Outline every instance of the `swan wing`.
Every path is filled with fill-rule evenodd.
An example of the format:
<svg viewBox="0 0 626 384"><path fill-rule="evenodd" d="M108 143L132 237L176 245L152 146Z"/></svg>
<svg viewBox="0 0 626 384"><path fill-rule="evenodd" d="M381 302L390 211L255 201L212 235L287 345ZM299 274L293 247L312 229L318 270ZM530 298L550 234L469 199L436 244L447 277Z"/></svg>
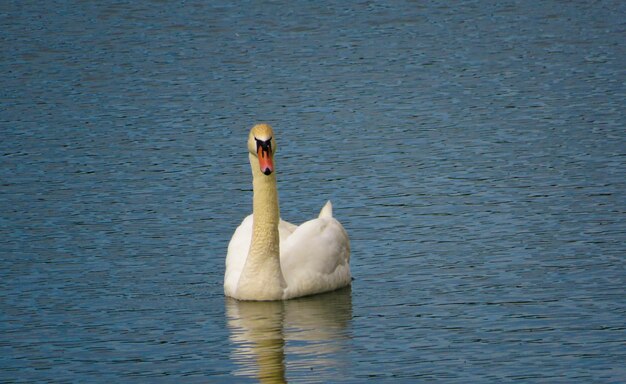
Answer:
<svg viewBox="0 0 626 384"><path fill-rule="evenodd" d="M280 246L281 268L287 284L287 289L285 293L285 298L295 297L330 291L350 284L351 278L349 265L350 253L350 245L348 236L342 225L334 217L327 215L320 215L321 217L308 221L297 227L291 234Z"/></svg>
<svg viewBox="0 0 626 384"><path fill-rule="evenodd" d="M225 266L224 289L226 295L234 297L239 279L244 267L251 243L253 222L253 215L251 214L245 218L235 231L229 243Z"/></svg>
<svg viewBox="0 0 626 384"><path fill-rule="evenodd" d="M280 219L278 228L279 232L280 244L281 244L299 227L296 225L288 222L281 219Z"/></svg>

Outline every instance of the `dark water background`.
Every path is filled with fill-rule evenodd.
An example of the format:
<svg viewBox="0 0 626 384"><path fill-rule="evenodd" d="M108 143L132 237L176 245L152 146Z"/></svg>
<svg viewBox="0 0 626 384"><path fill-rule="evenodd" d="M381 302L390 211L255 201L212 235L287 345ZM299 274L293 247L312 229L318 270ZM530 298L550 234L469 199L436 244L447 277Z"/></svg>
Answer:
<svg viewBox="0 0 626 384"><path fill-rule="evenodd" d="M7 0L0 3L0 382L216 382L268 380L303 382L424 381L457 382L626 382L626 69L626 1L427 2L163 2L40 2ZM281 216L296 223L314 216L328 198L352 238L353 289L285 303L239 304L223 298L222 285L227 242L241 219L251 211L251 183L245 145L247 130L257 121L271 122L277 133Z"/></svg>

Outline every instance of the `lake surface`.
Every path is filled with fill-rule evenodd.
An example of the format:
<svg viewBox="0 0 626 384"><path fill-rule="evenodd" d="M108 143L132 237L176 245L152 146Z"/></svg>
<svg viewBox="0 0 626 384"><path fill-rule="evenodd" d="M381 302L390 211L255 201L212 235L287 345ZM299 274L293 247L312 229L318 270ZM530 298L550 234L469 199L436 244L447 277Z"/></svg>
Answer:
<svg viewBox="0 0 626 384"><path fill-rule="evenodd" d="M0 382L398 382L505 382L626 383L626 2L473 1L450 5L443 2L240 2L39 2L4 0L0 5L1 72L0 105ZM237 225L251 210L251 179L245 144L249 127L262 120L274 125L278 142L277 164L282 218L298 223L316 215L328 198L352 239L352 289L281 303L240 303L224 298L222 288L227 243Z"/></svg>

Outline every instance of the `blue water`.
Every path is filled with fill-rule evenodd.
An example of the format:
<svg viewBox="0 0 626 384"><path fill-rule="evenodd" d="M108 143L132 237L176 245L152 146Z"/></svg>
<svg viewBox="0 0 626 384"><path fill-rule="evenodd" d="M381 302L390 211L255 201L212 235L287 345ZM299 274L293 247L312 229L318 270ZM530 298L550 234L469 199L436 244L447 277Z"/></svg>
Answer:
<svg viewBox="0 0 626 384"><path fill-rule="evenodd" d="M365 382L509 382L626 383L626 47L626 3L619 1L575 2L391 2L149 2L37 2L8 0L0 3L0 382ZM315 215L328 198L352 239L352 289L281 303L238 303L222 296L225 249L234 229L251 210L251 180L245 145L248 129L259 120L273 124L278 142L277 164L282 217L297 223Z"/></svg>

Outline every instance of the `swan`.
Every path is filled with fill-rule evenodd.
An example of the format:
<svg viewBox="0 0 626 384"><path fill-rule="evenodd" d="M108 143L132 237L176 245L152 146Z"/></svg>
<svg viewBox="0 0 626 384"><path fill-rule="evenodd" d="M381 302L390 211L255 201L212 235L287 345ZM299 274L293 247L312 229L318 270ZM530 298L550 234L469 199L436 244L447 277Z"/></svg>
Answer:
<svg viewBox="0 0 626 384"><path fill-rule="evenodd" d="M321 210L318 217L298 226L280 219L274 157L277 147L272 127L267 124L256 124L250 131L247 144L253 179L253 213L245 218L235 231L229 243L225 264L224 295L240 300L268 301L290 299L334 290L351 284L351 276L349 264L350 254L350 243L347 233L341 224L332 216L332 205L329 200Z"/></svg>

